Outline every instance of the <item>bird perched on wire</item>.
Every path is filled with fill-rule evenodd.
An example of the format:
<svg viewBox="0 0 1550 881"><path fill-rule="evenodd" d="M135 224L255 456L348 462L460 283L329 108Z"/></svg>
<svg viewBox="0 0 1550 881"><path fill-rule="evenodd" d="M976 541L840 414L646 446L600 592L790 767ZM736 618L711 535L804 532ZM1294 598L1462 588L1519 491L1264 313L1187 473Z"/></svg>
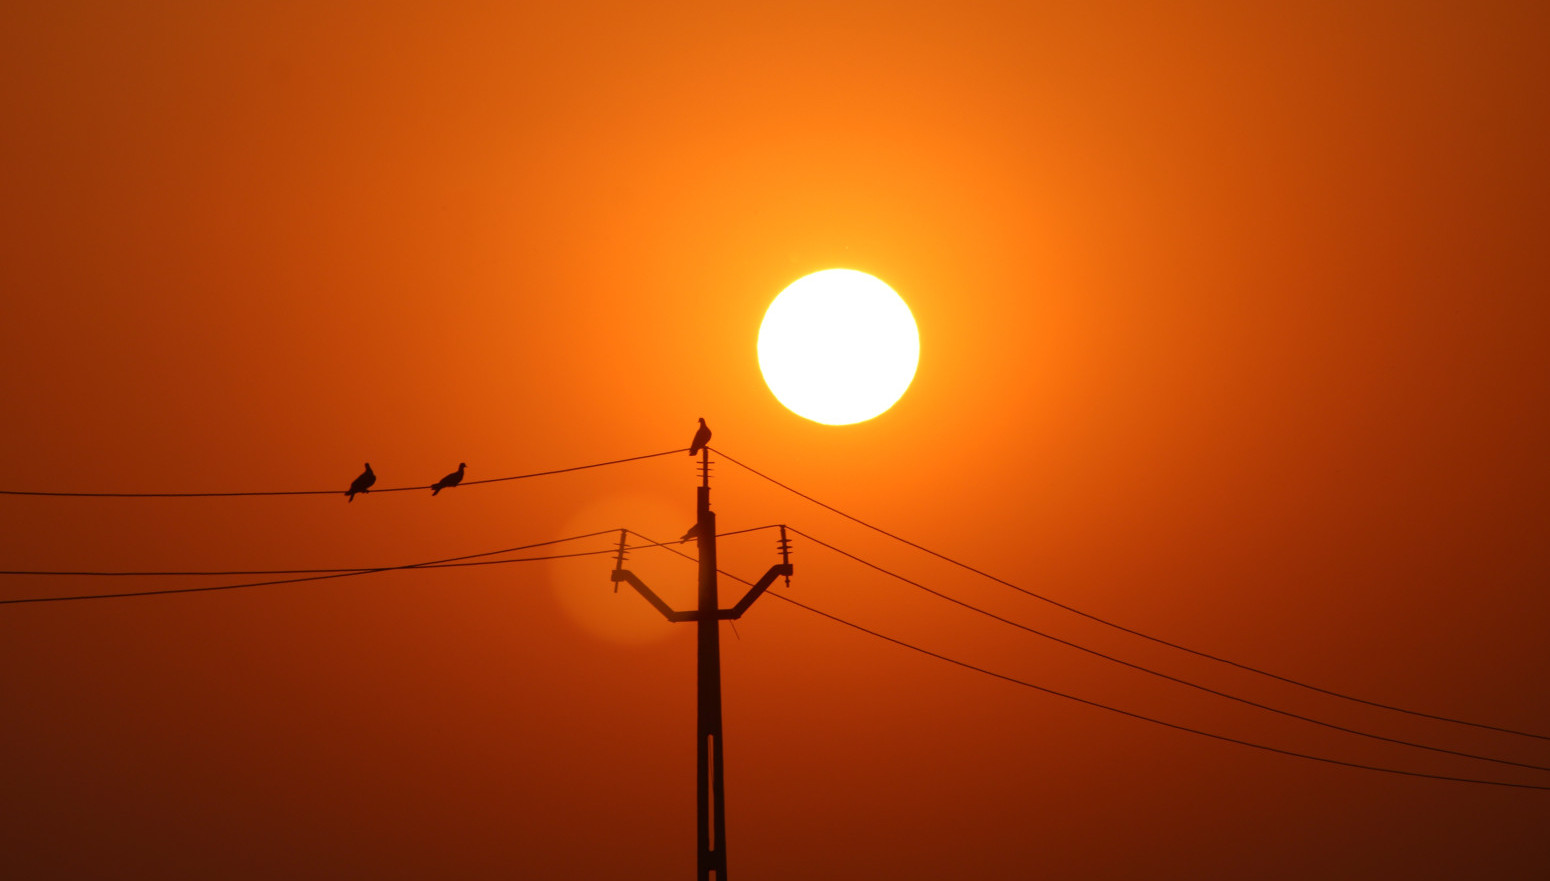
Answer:
<svg viewBox="0 0 1550 881"><path fill-rule="evenodd" d="M697 539L700 533L700 525L698 521L680 538L680 543L684 543L691 539Z"/></svg>
<svg viewBox="0 0 1550 881"><path fill-rule="evenodd" d="M358 493L366 493L376 481L376 477L368 461L364 466L365 470L353 481L346 493L348 501L353 502L354 496Z"/></svg>
<svg viewBox="0 0 1550 881"><path fill-rule="evenodd" d="M466 463L460 463L457 470L448 474L432 485L433 496L438 494L442 489L457 486L463 479Z"/></svg>
<svg viewBox="0 0 1550 881"><path fill-rule="evenodd" d="M703 417L699 418L699 427L694 436L688 453L692 456L696 454L706 447L711 437L711 431L708 427Z"/></svg>

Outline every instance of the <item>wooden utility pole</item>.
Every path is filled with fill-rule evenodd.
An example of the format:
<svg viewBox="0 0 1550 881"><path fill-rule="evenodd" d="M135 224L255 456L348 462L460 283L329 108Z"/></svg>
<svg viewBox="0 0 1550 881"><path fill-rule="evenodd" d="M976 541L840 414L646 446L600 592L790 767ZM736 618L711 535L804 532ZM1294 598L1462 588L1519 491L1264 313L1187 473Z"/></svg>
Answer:
<svg viewBox="0 0 1550 881"><path fill-rule="evenodd" d="M728 610L719 607L715 515L710 506L709 449L702 451L701 484L697 489L697 516L695 530L699 556L698 601L695 611L674 611L622 564L623 537L621 533L621 558L612 574L613 583L627 582L671 622L697 622L698 637L697 784L697 880L702 881L727 881L727 868L719 627L721 620L736 620L780 576L789 577L793 572L782 527L782 563L771 567L737 604Z"/></svg>

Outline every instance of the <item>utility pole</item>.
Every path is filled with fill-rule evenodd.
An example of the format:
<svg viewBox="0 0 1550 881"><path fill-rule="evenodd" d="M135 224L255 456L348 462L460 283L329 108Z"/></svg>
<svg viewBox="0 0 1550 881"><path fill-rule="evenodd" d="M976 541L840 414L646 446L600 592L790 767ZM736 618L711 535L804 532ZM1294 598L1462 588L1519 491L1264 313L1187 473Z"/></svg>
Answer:
<svg viewBox="0 0 1550 881"><path fill-rule="evenodd" d="M789 578L793 571L783 526L780 546L783 562L770 568L738 603L729 609L719 608L715 516L710 506L709 449L703 450L700 466L702 479L697 491L697 516L695 530L699 559L697 608L692 611L675 611L629 570L623 569L624 533L620 535L620 552L611 581L628 583L671 622L697 622L698 635L697 677L698 681L697 738L697 880L702 881L727 881L727 870L719 625L722 620L736 620L780 575Z"/></svg>

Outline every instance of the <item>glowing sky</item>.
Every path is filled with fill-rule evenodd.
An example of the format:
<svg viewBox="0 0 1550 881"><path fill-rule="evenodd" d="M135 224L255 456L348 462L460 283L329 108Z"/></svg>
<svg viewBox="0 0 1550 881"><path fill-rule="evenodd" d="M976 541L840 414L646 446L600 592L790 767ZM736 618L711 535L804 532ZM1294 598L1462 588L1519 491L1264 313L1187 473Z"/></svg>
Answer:
<svg viewBox="0 0 1550 881"><path fill-rule="evenodd" d="M369 460L385 486L425 485L466 461L468 485L441 492L199 499L93 499L0 495L0 568L8 570L239 570L398 565L625 527L676 539L693 520L695 468L684 454L552 477L474 485L475 481L683 448L704 415L725 453L838 508L1056 601L1192 648L1383 703L1550 735L1550 418L1550 214L1550 12L1529 3L571 3L23 3L0 11L0 412L0 490L139 491L343 490ZM8 878L688 878L693 871L693 636L608 582L609 556L371 576L184 596L0 606L2 870ZM1065 700L910 651L767 596L723 636L730 872L738 878L1536 878L1550 870L1550 793L1388 775L1251 750ZM963 662L1128 711L1278 748L1424 773L1550 785L1550 774L1360 738L1188 689L978 615L798 537L790 598ZM1397 739L1550 767L1550 743L1350 705L1121 633L887 539L721 460L712 487L722 530L785 522L895 573L1038 631L1257 702ZM872 272L904 296L921 328L921 371L893 411L838 429L794 417L764 387L754 350L763 309L792 280L830 266ZM0 575L0 599L223 582ZM724 538L721 565L752 579L775 560L768 531ZM692 588L692 565L643 549L629 563L668 596Z"/></svg>

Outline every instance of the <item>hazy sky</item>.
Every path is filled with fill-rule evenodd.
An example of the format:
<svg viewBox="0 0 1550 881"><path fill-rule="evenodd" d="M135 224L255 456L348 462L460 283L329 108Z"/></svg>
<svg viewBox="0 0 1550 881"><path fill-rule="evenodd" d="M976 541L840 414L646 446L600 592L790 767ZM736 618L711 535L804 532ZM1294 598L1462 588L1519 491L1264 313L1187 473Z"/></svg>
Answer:
<svg viewBox="0 0 1550 881"><path fill-rule="evenodd" d="M1550 736L1550 260L1550 13L1534 3L567 3L56 3L11 2L0 15L0 409L6 414L0 490L98 492L320 490L341 494L167 499L0 496L0 567L9 570L250 570L400 566L622 528L674 539L694 520L695 466L682 453L546 478L343 497L365 460L385 487L425 485L466 461L468 482L682 449L705 416L718 450L825 503L1039 595L1139 633L1343 694L1426 713ZM694 634L610 585L608 555L165 596L0 606L0 875L34 878L689 878L694 870ZM723 635L729 877L757 879L1545 877L1550 868L1550 791L1404 776L1299 758L1181 731L995 678L845 626L770 595ZM959 662L1151 719L1287 751L1410 773L1549 786L1550 742L1366 706L1222 664L1080 616L891 540L721 460L712 497L723 531L785 523L996 619L795 537L796 578L772 592ZM793 279L833 266L872 272L907 299L921 327L919 376L895 409L855 427L822 427L786 411L763 385L753 348L764 308ZM227 584L255 578L2 576L0 600ZM638 550L629 566L678 602L692 595L694 565L661 551ZM723 538L722 567L748 579L778 560L771 530ZM1071 648L1048 636L1243 699L1430 751L1277 715ZM607 549L607 535L515 556Z"/></svg>

